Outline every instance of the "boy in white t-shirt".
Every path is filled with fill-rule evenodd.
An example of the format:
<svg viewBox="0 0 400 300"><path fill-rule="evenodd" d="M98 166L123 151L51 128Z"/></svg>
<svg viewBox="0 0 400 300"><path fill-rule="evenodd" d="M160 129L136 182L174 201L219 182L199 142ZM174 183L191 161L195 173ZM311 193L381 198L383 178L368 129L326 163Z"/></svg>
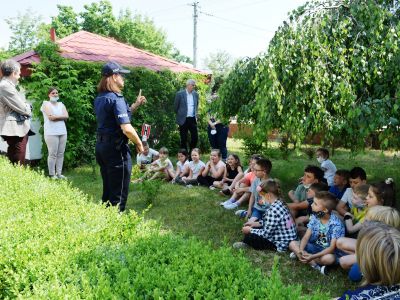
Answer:
<svg viewBox="0 0 400 300"><path fill-rule="evenodd" d="M344 194L341 199L337 205L336 209L341 216L344 216L352 207L353 190L352 189L357 186L364 184L366 184L367 180L367 178L365 170L360 167L354 167L354 168L350 170L350 188L347 188Z"/></svg>
<svg viewBox="0 0 400 300"><path fill-rule="evenodd" d="M324 172L324 177L327 181L328 186L330 187L334 185L334 177L337 169L335 165L329 158L329 151L325 148L318 148L316 152L317 161L321 164L321 168Z"/></svg>
<svg viewBox="0 0 400 300"><path fill-rule="evenodd" d="M141 178L131 181L134 183L142 182L143 180L166 179L168 182L172 179L170 175L173 171L173 167L172 163L168 157L168 149L164 147L162 147L159 151L159 157L161 157L146 167L146 171Z"/></svg>
<svg viewBox="0 0 400 300"><path fill-rule="evenodd" d="M142 142L144 150L142 153L141 153L137 155L137 163L140 167L140 169L145 169L146 167L146 165L150 164L154 161L158 159L159 155L159 152L149 147L148 143L145 141Z"/></svg>

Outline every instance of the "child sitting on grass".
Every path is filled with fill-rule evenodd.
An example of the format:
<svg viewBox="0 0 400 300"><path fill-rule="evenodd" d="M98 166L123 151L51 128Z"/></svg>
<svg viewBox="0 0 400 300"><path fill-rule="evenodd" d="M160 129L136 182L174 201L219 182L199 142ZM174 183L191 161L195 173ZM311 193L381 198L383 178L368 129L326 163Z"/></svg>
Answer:
<svg viewBox="0 0 400 300"><path fill-rule="evenodd" d="M316 183L312 183L310 187L307 192L307 200L300 203L305 203L306 201L308 205L309 206L302 208L307 210L307 214L304 216L297 217L295 220L296 226L297 224L298 233L300 237L303 237L307 229L306 225L309 221L309 218L312 213L312 205L315 195L317 192L326 191L328 190L328 186L324 183L320 182Z"/></svg>
<svg viewBox="0 0 400 300"><path fill-rule="evenodd" d="M308 211L306 211L309 206L307 199L307 193L310 187L313 183L317 183L324 182L324 175L323 170L316 166L308 165L304 171L304 175L302 179L302 183L297 187L295 192L291 191L290 190L289 195L294 203L289 203L288 206L292 214L295 218L299 215L306 215Z"/></svg>
<svg viewBox="0 0 400 300"><path fill-rule="evenodd" d="M360 167L354 167L354 168L350 170L350 188L347 188L344 194L340 200L336 208L337 212L342 216L352 208L352 188L359 185L368 183L367 182L367 178L365 170Z"/></svg>
<svg viewBox="0 0 400 300"><path fill-rule="evenodd" d="M173 178L171 182L173 183L184 184L183 180L182 182L182 177L183 177L189 173L189 167L188 154L186 150L187 149L179 149L177 155L178 160L176 164L176 169L175 173L171 174Z"/></svg>
<svg viewBox="0 0 400 300"><path fill-rule="evenodd" d="M219 149L212 149L210 155L210 160L207 162L205 167L201 174L197 177L198 183L201 185L209 187L213 185L214 181L221 181L223 177L223 175L225 171L225 164L221 159L221 153Z"/></svg>
<svg viewBox="0 0 400 300"><path fill-rule="evenodd" d="M199 176L204 169L205 168L205 164L200 159L200 151L198 148L194 148L193 150L192 148L191 155L192 161L190 161L188 166L189 168L189 172L188 176L184 176L183 175L182 180L187 187L192 187L192 185L198 185L197 177Z"/></svg>
<svg viewBox="0 0 400 300"><path fill-rule="evenodd" d="M323 177L324 179L324 173L322 169L316 166L308 165L304 170L304 175L303 175L301 184L298 185L295 191L291 190L289 191L288 195L291 200L295 203L301 202L306 200L307 198L306 193L307 195L307 191L312 183L320 182L324 182ZM291 209L293 208L289 206Z"/></svg>
<svg viewBox="0 0 400 300"><path fill-rule="evenodd" d="M259 221L247 221L242 229L244 236L243 242L237 242L232 246L235 248L243 248L249 246L257 250L261 250L268 249L280 252L286 251L290 241L297 239L296 226L285 203L281 199L281 192L279 180L274 179L269 179L267 180L263 180L257 188L257 190L260 196L258 202L261 205L268 203L269 207L265 212Z"/></svg>
<svg viewBox="0 0 400 300"><path fill-rule="evenodd" d="M329 187L329 192L330 192L336 196L336 198L340 200L343 196L346 190L346 189L350 187L349 182L350 176L350 172L347 170L341 169L336 171L334 178L334 185Z"/></svg>
<svg viewBox="0 0 400 300"><path fill-rule="evenodd" d="M159 151L159 159L158 159L146 167L146 171L141 178L131 181L135 183L144 181L145 180L164 179L168 181L172 179L171 174L173 174L173 167L172 162L169 160L168 155L168 149L164 147L162 147Z"/></svg>
<svg viewBox="0 0 400 300"><path fill-rule="evenodd" d="M334 185L334 179L335 173L337 170L335 165L329 158L329 151L325 148L318 148L316 152L317 160L321 165L321 168L324 172L324 177L327 181L328 186L330 186L330 187Z"/></svg>
<svg viewBox="0 0 400 300"><path fill-rule="evenodd" d="M390 207L377 205L368 209L368 211L365 217L365 225L364 227L368 226L370 221L380 222L395 228L400 229L400 215L398 211L394 208ZM354 282L358 282L362 280L362 275L357 262L356 254L351 254L353 255L342 256L341 261L341 267L343 263L342 259L346 259L348 263L351 267L349 271L349 279ZM354 249L355 252L357 242L355 242Z"/></svg>
<svg viewBox="0 0 400 300"><path fill-rule="evenodd" d="M235 154L230 154L227 159L227 161L225 170L223 178L221 181L214 181L213 186L213 187L221 189L226 189L230 187L237 175L243 176L243 170L241 165L240 158Z"/></svg>
<svg viewBox="0 0 400 300"><path fill-rule="evenodd" d="M265 211L267 210L270 205L268 202L259 202L260 195L257 188L262 181L269 179L269 175L271 171L272 167L272 162L268 159L262 158L258 160L254 167L254 171L256 175L255 179L252 183L250 190L251 193L249 201L248 208L246 215L250 222L260 220Z"/></svg>
<svg viewBox="0 0 400 300"><path fill-rule="evenodd" d="M239 180L235 187L232 189L233 194L227 201L219 203L226 209L235 209L241 204L249 200L251 194L250 189L252 183L256 177L254 170L254 166L261 157L257 154L251 156L251 158L249 163L249 167L246 173L243 178ZM248 210L241 210L243 218Z"/></svg>
<svg viewBox="0 0 400 300"><path fill-rule="evenodd" d="M361 272L364 276L364 280L361 287L354 291L346 291L338 300L377 299L400 299L400 230L378 222L365 227L361 230L357 242L356 252L357 256L357 261Z"/></svg>
<svg viewBox="0 0 400 300"><path fill-rule="evenodd" d="M352 202L353 206L351 210L344 215L344 219L346 231L346 235L356 238L358 232L361 228L364 221L365 216L367 212L366 200L368 193L369 189L369 185L363 184L358 186L354 187L353 192L353 197Z"/></svg>
<svg viewBox="0 0 400 300"><path fill-rule="evenodd" d="M376 206L380 205L393 204L395 197L395 193L393 180L390 178L385 181L383 181L377 184L373 184L369 186L368 193L365 202L366 206L368 210ZM348 269L356 262L356 258L354 254L356 249L356 239L347 237L345 238L340 238L337 243L337 247L348 254L339 259L340 266L344 269ZM345 218L345 222L349 222L347 220L352 218L352 215L346 214ZM353 188L356 190L358 186Z"/></svg>
<svg viewBox="0 0 400 300"><path fill-rule="evenodd" d="M144 149L142 153L137 154L137 163L140 167L141 171L145 169L147 165L151 164L151 163L159 158L159 152L149 147L148 143L145 141L142 142L143 146L143 150Z"/></svg>
<svg viewBox="0 0 400 300"><path fill-rule="evenodd" d="M341 252L336 250L336 241L341 237L343 237L345 232L344 227L340 219L334 214L332 212L336 206L337 201L334 195L328 192L322 191L324 192L316 192L312 206L312 213L313 213L307 226L308 228L306 233L300 243L297 241L293 241L288 245L291 251L290 258L295 259L296 257L303 263L311 264L311 267L317 270L322 274L327 275L327 266L334 264L336 261L337 256L341 256Z"/></svg>

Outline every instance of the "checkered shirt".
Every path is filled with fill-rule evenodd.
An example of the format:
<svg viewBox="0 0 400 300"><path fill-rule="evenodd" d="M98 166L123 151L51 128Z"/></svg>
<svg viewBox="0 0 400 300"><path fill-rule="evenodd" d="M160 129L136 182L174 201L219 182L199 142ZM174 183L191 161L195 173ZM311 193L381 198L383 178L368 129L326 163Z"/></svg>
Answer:
<svg viewBox="0 0 400 300"><path fill-rule="evenodd" d="M276 247L278 252L283 252L288 248L288 244L292 241L297 239L297 232L295 223L290 213L288 208L284 205L282 201L277 200L266 210L261 221L262 228L252 228L251 233L258 235L268 240L273 243Z"/></svg>

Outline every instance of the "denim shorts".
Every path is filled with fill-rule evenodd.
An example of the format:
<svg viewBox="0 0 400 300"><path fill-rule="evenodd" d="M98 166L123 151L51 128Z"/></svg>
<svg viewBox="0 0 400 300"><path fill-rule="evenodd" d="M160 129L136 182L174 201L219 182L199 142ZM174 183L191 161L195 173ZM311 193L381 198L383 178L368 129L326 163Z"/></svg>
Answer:
<svg viewBox="0 0 400 300"><path fill-rule="evenodd" d="M257 209L258 208L253 207L252 210L251 218L255 217L256 218L259 220L261 220L264 213L265 212Z"/></svg>
<svg viewBox="0 0 400 300"><path fill-rule="evenodd" d="M312 243L308 242L304 250L308 253L313 254L319 253L320 252L327 248L325 248L319 245ZM337 265L339 262L339 258L346 255L349 255L344 252L336 248L334 252L334 253L336 260Z"/></svg>

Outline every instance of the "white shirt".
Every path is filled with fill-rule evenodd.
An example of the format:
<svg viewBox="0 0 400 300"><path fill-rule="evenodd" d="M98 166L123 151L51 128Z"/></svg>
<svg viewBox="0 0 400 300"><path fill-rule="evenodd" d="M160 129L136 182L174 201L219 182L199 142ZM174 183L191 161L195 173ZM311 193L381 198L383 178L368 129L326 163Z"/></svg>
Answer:
<svg viewBox="0 0 400 300"><path fill-rule="evenodd" d="M182 173L185 169L188 165L189 167L189 161L187 160L183 163L183 165L181 161L177 161L177 163L176 164L179 169L179 172Z"/></svg>
<svg viewBox="0 0 400 300"><path fill-rule="evenodd" d="M137 157L137 163L138 165L143 164L150 164L153 160L154 156L158 156L159 154L159 152L153 149L149 148L149 151L147 155L142 154L138 154Z"/></svg>
<svg viewBox="0 0 400 300"><path fill-rule="evenodd" d="M48 101L44 101L42 105L41 110L43 114L44 120L44 135L63 135L67 134L67 130L66 128L65 121L64 120L54 121L49 120L46 113L44 111L44 106L47 105L51 110L53 115L55 116L59 116L63 115L63 110L65 107L63 103L59 102L58 102L54 105Z"/></svg>
<svg viewBox="0 0 400 300"><path fill-rule="evenodd" d="M200 160L198 163L194 163L194 161L190 161L189 164L189 168L191 169L192 173L192 178L195 179L197 178L200 173L200 171L204 166L205 168L205 163Z"/></svg>
<svg viewBox="0 0 400 300"><path fill-rule="evenodd" d="M341 201L348 204L351 209L352 207L352 203L353 193L352 188L347 188L340 201Z"/></svg>
<svg viewBox="0 0 400 300"><path fill-rule="evenodd" d="M186 90L187 100L187 117L194 117L195 115L195 111L194 102L193 93L194 92L190 93Z"/></svg>
<svg viewBox="0 0 400 300"><path fill-rule="evenodd" d="M328 186L333 186L334 184L334 177L337 169L333 162L329 159L326 160L325 160L321 163L321 167L324 171L324 178L327 180Z"/></svg>

